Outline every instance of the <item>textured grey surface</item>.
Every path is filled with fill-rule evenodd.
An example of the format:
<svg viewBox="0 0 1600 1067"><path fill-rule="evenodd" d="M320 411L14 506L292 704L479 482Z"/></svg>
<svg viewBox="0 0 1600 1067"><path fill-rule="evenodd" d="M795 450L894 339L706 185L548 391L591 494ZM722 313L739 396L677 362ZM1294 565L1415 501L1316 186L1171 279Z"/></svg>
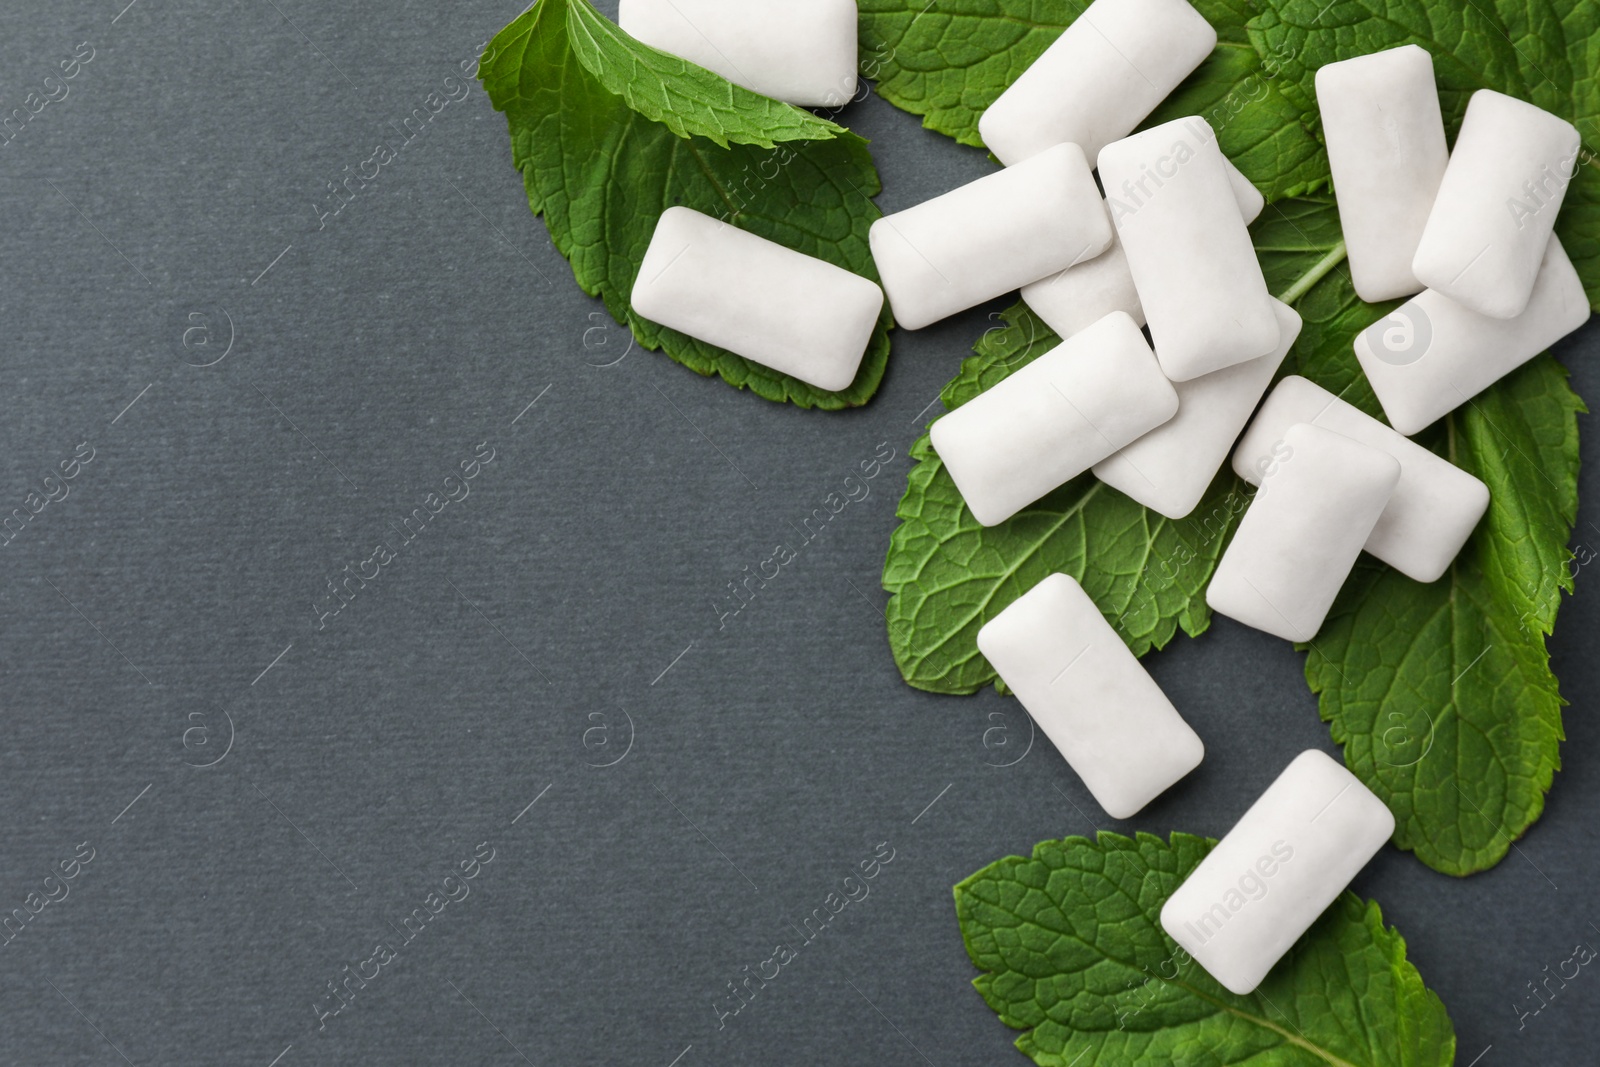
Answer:
<svg viewBox="0 0 1600 1067"><path fill-rule="evenodd" d="M1049 837L1107 828L1220 834L1298 749L1331 746L1289 647L1226 622L1147 661L1209 746L1202 769L1127 825L1101 819L1081 785L1045 743L1005 770L982 739L1008 701L931 697L901 684L886 648L877 578L913 439L994 306L897 338L883 391L866 409L833 415L773 405L635 350L627 342L579 289L526 206L504 128L480 91L446 107L367 191L319 230L325 183L353 168L518 9L502 3L310 5L302 0L24 2L0 14L0 110L9 111L84 40L94 58L0 155L5 404L0 470L7 511L83 441L95 458L1 555L0 910L10 911L84 841L95 858L0 954L0 1064L33 1064L846 1063L1021 1064L1008 1032L973 991L950 900L951 884L989 861ZM1464 1064L1591 1064L1600 979L1587 968L1519 1033L1514 1003L1579 941L1600 944L1600 730L1591 714L1600 597L1584 569L1552 643L1569 708L1563 762L1544 817L1496 870L1456 881L1388 848L1355 886L1379 901L1458 1025ZM986 172L991 164L873 99L843 117L873 141L891 211ZM870 890L720 1031L712 1004L883 841L895 854ZM758 599L720 630L714 603L882 442L897 456ZM321 1033L312 1008L344 965L364 960L483 841L495 858ZM362 560L482 442L496 457L346 609L318 630L327 579ZM1600 396L1593 327L1561 347L1581 394ZM1600 496L1590 435L1578 542L1600 545Z"/></svg>

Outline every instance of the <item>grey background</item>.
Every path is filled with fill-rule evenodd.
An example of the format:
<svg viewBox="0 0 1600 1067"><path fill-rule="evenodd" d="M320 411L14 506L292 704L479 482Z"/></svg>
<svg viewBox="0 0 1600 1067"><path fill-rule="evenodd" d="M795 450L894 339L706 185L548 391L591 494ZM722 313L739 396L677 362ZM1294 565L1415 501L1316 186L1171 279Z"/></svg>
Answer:
<svg viewBox="0 0 1600 1067"><path fill-rule="evenodd" d="M0 952L0 1064L680 1063L1021 1063L1009 1032L972 990L949 887L984 864L1050 837L1105 828L1221 834L1297 750L1332 746L1289 646L1224 621L1146 662L1209 745L1206 764L1129 824L1106 819L1046 742L1006 769L983 738L1001 712L1021 739L1027 725L1005 699L932 697L901 684L886 646L877 578L914 441L937 393L1002 302L896 340L884 389L866 409L831 415L771 404L637 350L624 337L580 291L525 203L502 120L480 91L447 108L356 201L319 231L312 204L518 10L505 2L315 5L298 0L31 2L0 14L0 110L8 111L83 40L95 58L0 156L5 416L0 426L0 502L8 512L82 441L96 458L0 555L0 913L16 907L83 841L96 853L70 889ZM1600 922L1600 731L1590 713L1599 598L1585 569L1552 643L1569 708L1563 760L1545 815L1500 867L1461 881L1387 848L1354 887L1379 900L1458 1026L1462 1064L1591 1063L1600 980L1589 968L1519 1034L1513 1003ZM990 163L873 98L842 117L874 142L889 211L988 172ZM862 900L722 1030L710 1006L882 841L896 854ZM310 1006L483 840L494 861L322 1034ZM497 458L357 600L319 631L312 603L485 440ZM719 631L713 602L884 441L897 458L752 605ZM1600 396L1593 327L1560 347L1580 394ZM1595 436L1589 433L1577 543L1600 544Z"/></svg>

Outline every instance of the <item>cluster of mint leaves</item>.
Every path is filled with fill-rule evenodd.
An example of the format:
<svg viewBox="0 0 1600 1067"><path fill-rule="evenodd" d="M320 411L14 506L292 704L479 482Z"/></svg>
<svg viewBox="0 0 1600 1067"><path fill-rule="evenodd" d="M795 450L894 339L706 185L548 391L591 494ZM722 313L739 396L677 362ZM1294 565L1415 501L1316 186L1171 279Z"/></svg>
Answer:
<svg viewBox="0 0 1600 1067"><path fill-rule="evenodd" d="M1490 511L1443 580L1423 586L1364 556L1307 654L1306 677L1350 769L1389 806L1398 821L1394 842L1437 870L1461 876L1493 866L1540 814L1559 759L1562 700L1546 649L1562 591L1572 591L1568 543L1576 515L1577 415L1585 410L1558 362L1545 353L1416 438L1490 486ZM1471 92L1488 87L1532 102L1576 123L1587 145L1600 144L1600 6L1581 0L1494 6L1438 0L1193 0L1220 36L1215 52L1148 121L1199 113L1213 121L1223 150L1269 199L1251 233L1271 291L1302 314L1306 327L1279 373L1304 375L1372 415L1383 416L1350 348L1355 335L1395 306L1364 304L1351 286L1318 123L1313 78L1323 64L1406 44L1420 44L1433 55L1445 119L1453 139ZM1203 591L1248 499L1249 488L1226 467L1192 516L1168 521L1084 474L997 528L975 522L924 435L910 451L915 460L883 572L891 646L905 680L923 690L964 695L1000 681L974 644L977 629L1052 570L1076 575L1137 655L1165 645L1179 630L1198 636L1211 622ZM1027 0L860 0L863 51L881 57L877 93L964 144L979 145L978 116L1087 5L1087 0L1042 4ZM1060 340L1020 303L982 340L941 395L954 409ZM1600 299L1600 165L1585 151L1556 228L1594 303Z"/></svg>
<svg viewBox="0 0 1600 1067"><path fill-rule="evenodd" d="M1557 763L1561 702L1544 648L1562 589L1571 590L1566 542L1575 514L1578 400L1548 355L1529 364L1421 438L1492 487L1490 514L1445 581L1422 587L1369 560L1360 566L1308 656L1307 675L1349 764L1396 811L1398 842L1438 869L1460 874L1492 865L1538 814ZM880 185L864 140L826 119L767 99L633 41L582 0L538 0L490 43L479 76L507 123L528 199L581 284L646 346L771 400L832 409L866 402L884 375L891 322L886 309L852 387L825 393L634 315L627 296L660 210L681 203L874 278L866 237ZM1068 1067L1093 1050L1095 1062L1442 1065L1454 1059L1454 1028L1375 906L1346 892L1249 997L1229 994L1160 929L1159 908L1215 843L1189 836L1051 840L990 865L956 886L956 908L979 990L1037 1063ZM1251 233L1272 292L1298 309L1306 326L1283 371L1307 376L1375 415L1380 411L1349 351L1353 335L1393 306L1362 304L1351 288L1309 81L1321 63L1414 41L1433 50L1452 129L1474 88L1499 87L1593 128L1594 76L1584 61L1597 18L1565 0L1524 24L1377 0L1277 0L1268 8L1234 0L1193 0L1220 33L1217 51L1148 121L1198 114L1210 117L1226 152L1270 201ZM1210 624L1202 592L1248 500L1248 488L1225 470L1189 519L1168 521L1086 475L997 528L978 527L923 436L885 568L891 642L906 680L932 692L970 693L999 680L974 648L976 628L1052 570L1076 574L1139 655ZM860 0L863 71L886 99L961 142L978 146L977 117L1088 3L1063 0L1045 21L1032 0ZM953 409L1044 352L1059 340L1021 303L983 337L942 398ZM1600 185L1588 163L1569 195L1559 230L1593 297L1600 268Z"/></svg>
<svg viewBox="0 0 1600 1067"><path fill-rule="evenodd" d="M608 312L648 349L657 350L703 375L714 375L771 400L831 410L863 404L875 393L887 366L891 317L886 305L867 348L856 380L843 391L825 391L645 319L632 310L628 296L659 216L669 206L684 205L872 279L878 279L866 236L880 213L872 201L881 186L865 140L827 119L735 86L715 74L635 42L583 0L540 0L494 37L485 52L479 75L493 105L507 116L514 159L534 214L543 216L557 250L568 259L583 291L603 298Z"/></svg>

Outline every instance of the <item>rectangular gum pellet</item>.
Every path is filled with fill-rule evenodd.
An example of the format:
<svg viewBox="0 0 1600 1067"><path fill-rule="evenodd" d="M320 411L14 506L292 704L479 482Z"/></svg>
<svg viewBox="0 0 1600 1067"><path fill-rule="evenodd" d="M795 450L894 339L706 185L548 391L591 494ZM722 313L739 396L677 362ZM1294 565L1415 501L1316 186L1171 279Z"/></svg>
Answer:
<svg viewBox="0 0 1600 1067"><path fill-rule="evenodd" d="M1068 337L1113 311L1125 311L1141 326L1146 321L1122 247L1113 233L1113 243L1099 256L1022 287L1021 297L1038 316L1062 338ZM1247 226L1264 210L1264 196L1229 162L1230 182Z"/></svg>
<svg viewBox="0 0 1600 1067"><path fill-rule="evenodd" d="M1375 302L1411 295L1423 288L1411 266L1450 158L1430 54L1417 45L1408 45L1325 65L1317 71L1315 84L1339 214L1355 289L1364 301Z"/></svg>
<svg viewBox="0 0 1600 1067"><path fill-rule="evenodd" d="M1149 508L1172 519L1184 518L1196 508L1302 328L1301 317L1286 305L1274 300L1282 331L1278 348L1273 353L1174 385L1180 404L1175 416L1093 467L1094 473L1102 481Z"/></svg>
<svg viewBox="0 0 1600 1067"><path fill-rule="evenodd" d="M1118 311L1072 337L932 424L930 440L975 518L985 526L995 526L1176 414L1179 400L1134 321Z"/></svg>
<svg viewBox="0 0 1600 1067"><path fill-rule="evenodd" d="M1511 319L1494 318L1473 311L1433 290L1425 290L1355 337L1354 351L1392 426L1403 435L1415 434L1468 400L1588 321L1591 309L1584 287L1558 238L1551 235L1531 297L1521 315Z"/></svg>
<svg viewBox="0 0 1600 1067"><path fill-rule="evenodd" d="M802 4L779 0L620 0L618 22L623 30L641 42L705 68L755 92L804 107L839 107L854 96L857 84L857 6L855 0L807 0Z"/></svg>
<svg viewBox="0 0 1600 1067"><path fill-rule="evenodd" d="M1394 833L1395 821L1387 806L1342 765L1320 751L1309 750L1296 757L1168 899L1161 912L1162 928L1217 981L1236 995L1250 994Z"/></svg>
<svg viewBox="0 0 1600 1067"><path fill-rule="evenodd" d="M1059 144L1050 150L913 207L876 220L869 231L870 244L898 326L915 330L1100 254L1110 245L1113 235L1086 157L1076 144Z"/></svg>
<svg viewBox="0 0 1600 1067"><path fill-rule="evenodd" d="M884 295L874 282L825 261L785 247L688 208L672 206L661 215L631 292L632 309L646 318L826 390L842 390L852 383L881 311Z"/></svg>
<svg viewBox="0 0 1600 1067"><path fill-rule="evenodd" d="M1519 316L1526 307L1580 150L1580 137L1574 125L1529 103L1489 90L1478 90L1472 96L1413 262L1414 275L1426 286L1486 317L1505 319Z"/></svg>
<svg viewBox="0 0 1600 1067"><path fill-rule="evenodd" d="M1078 143L1092 160L1105 145L1128 135L1213 51L1218 34L1186 0L1094 0L979 118L979 133L987 147L1008 166L1063 141Z"/></svg>
<svg viewBox="0 0 1600 1067"><path fill-rule="evenodd" d="M1174 381L1186 380L1270 353L1280 338L1277 316L1212 129L1203 119L1193 116L1157 126L1106 146L1099 155L1099 169L1107 200L1163 370Z"/></svg>
<svg viewBox="0 0 1600 1067"><path fill-rule="evenodd" d="M1022 299L1061 339L1069 338L1112 312L1125 312L1140 326L1144 325L1145 317L1120 242L1113 239L1111 246L1100 255L1024 286L1019 293Z"/></svg>
<svg viewBox="0 0 1600 1067"><path fill-rule="evenodd" d="M1199 765L1205 746L1078 584L1070 575L1054 573L1045 578L980 629L977 646L1107 813L1117 819L1127 819Z"/></svg>
<svg viewBox="0 0 1600 1067"><path fill-rule="evenodd" d="M1248 507L1207 588L1207 603L1213 610L1253 627L1294 642L1307 642L1315 636L1389 500L1400 475L1400 465L1389 453L1320 427L1297 423L1284 434L1284 454Z"/></svg>
<svg viewBox="0 0 1600 1067"><path fill-rule="evenodd" d="M1269 395L1234 452L1232 468L1243 479L1255 485L1277 464L1276 452L1293 424L1304 423L1327 429L1389 453L1400 463L1401 476L1382 514L1364 546L1366 551L1418 582L1431 583L1443 575L1485 513L1490 499L1487 486L1480 480L1307 379L1293 375L1284 378Z"/></svg>
<svg viewBox="0 0 1600 1067"><path fill-rule="evenodd" d="M1248 226L1258 218L1265 206L1265 197L1225 155L1223 161L1229 183L1244 222Z"/></svg>

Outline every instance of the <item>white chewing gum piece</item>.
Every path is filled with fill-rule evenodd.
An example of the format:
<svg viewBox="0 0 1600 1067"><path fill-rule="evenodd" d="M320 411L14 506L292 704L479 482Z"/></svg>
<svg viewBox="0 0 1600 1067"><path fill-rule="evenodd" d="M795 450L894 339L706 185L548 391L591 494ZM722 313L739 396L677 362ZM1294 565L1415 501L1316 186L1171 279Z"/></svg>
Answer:
<svg viewBox="0 0 1600 1067"><path fill-rule="evenodd" d="M618 23L624 31L645 44L695 64L762 95L805 107L839 107L856 95L858 6L853 0L695 0L620 0Z"/></svg>
<svg viewBox="0 0 1600 1067"><path fill-rule="evenodd" d="M1107 146L1098 157L1109 206L1164 373L1173 381L1183 381L1274 352L1280 335L1277 316L1212 129L1203 119L1193 116L1157 126Z"/></svg>
<svg viewBox="0 0 1600 1067"><path fill-rule="evenodd" d="M1069 338L1112 312L1122 312L1129 315L1137 325L1144 326L1145 318L1120 241L1113 239L1111 246L1098 256L1022 287L1020 294L1023 301L1062 339Z"/></svg>
<svg viewBox="0 0 1600 1067"><path fill-rule="evenodd" d="M1224 156L1223 160L1230 187L1238 204L1241 215L1247 226L1255 221L1265 208L1265 197L1234 164Z"/></svg>
<svg viewBox="0 0 1600 1067"><path fill-rule="evenodd" d="M1445 573L1486 511L1491 494L1482 481L1302 376L1290 375L1279 382L1256 415L1234 453L1232 467L1246 481L1257 485L1278 463L1277 453L1289 428L1299 422L1327 429L1389 453L1399 462L1402 474L1385 508L1364 546L1366 551L1416 581L1430 584Z"/></svg>
<svg viewBox="0 0 1600 1067"><path fill-rule="evenodd" d="M1472 96L1413 262L1413 271L1422 284L1484 316L1502 319L1518 317L1527 305L1580 151L1580 137L1574 125L1529 103L1489 90L1478 90Z"/></svg>
<svg viewBox="0 0 1600 1067"><path fill-rule="evenodd" d="M1135 322L1119 311L1075 335L932 424L930 440L974 516L984 526L994 526L1090 468L1094 464L1172 417L1178 409L1178 399Z"/></svg>
<svg viewBox="0 0 1600 1067"><path fill-rule="evenodd" d="M1297 423L1284 434L1285 456L1261 486L1244 515L1207 588L1207 603L1214 611L1290 641L1307 642L1315 636L1389 500L1400 475L1400 464L1388 453L1326 429Z"/></svg>
<svg viewBox="0 0 1600 1067"><path fill-rule="evenodd" d="M1204 744L1141 665L1081 586L1067 574L1051 573L978 631L977 646L1107 813L1116 819L1128 819L1201 763Z"/></svg>
<svg viewBox="0 0 1600 1067"><path fill-rule="evenodd" d="M1325 65L1316 72L1315 85L1339 213L1355 290L1364 301L1377 302L1411 295L1424 288L1411 267L1450 158L1430 54L1419 46L1408 45Z"/></svg>
<svg viewBox="0 0 1600 1067"><path fill-rule="evenodd" d="M631 292L631 307L643 317L829 391L843 390L852 383L879 317L884 295L874 282L825 261L785 247L686 207L671 207L660 217Z"/></svg>
<svg viewBox="0 0 1600 1067"><path fill-rule="evenodd" d="M1101 254L1110 245L1113 235L1086 157L1077 145L1065 142L1031 158L908 209L875 220L869 231L869 242L899 327L917 329Z"/></svg>
<svg viewBox="0 0 1600 1067"><path fill-rule="evenodd" d="M1425 290L1356 336L1352 347L1392 426L1403 435L1414 435L1589 321L1590 305L1583 285L1557 236L1552 235L1531 297L1522 314L1510 320L1481 315L1433 290Z"/></svg>
<svg viewBox="0 0 1600 1067"><path fill-rule="evenodd" d="M1204 495L1301 330L1302 318L1288 306L1274 300L1282 331L1278 348L1273 353L1174 385L1179 401L1177 415L1093 467L1096 477L1141 504L1171 519L1181 519L1193 511Z"/></svg>
<svg viewBox="0 0 1600 1067"><path fill-rule="evenodd" d="M1113 235L1112 245L1099 256L1022 287L1021 298L1063 340L1113 311L1127 312L1140 326L1145 324L1144 313L1119 240ZM1247 225L1255 220L1264 208L1264 196L1229 162L1230 181Z"/></svg>
<svg viewBox="0 0 1600 1067"><path fill-rule="evenodd" d="M1168 899L1161 912L1162 928L1209 974L1234 994L1249 995L1394 833L1395 819L1385 804L1343 766L1320 751L1309 750L1296 757Z"/></svg>
<svg viewBox="0 0 1600 1067"><path fill-rule="evenodd" d="M979 118L979 133L985 145L1008 166L1067 140L1081 145L1089 159L1094 159L1105 145L1128 135L1215 49L1218 34L1186 0L1094 0Z"/></svg>

